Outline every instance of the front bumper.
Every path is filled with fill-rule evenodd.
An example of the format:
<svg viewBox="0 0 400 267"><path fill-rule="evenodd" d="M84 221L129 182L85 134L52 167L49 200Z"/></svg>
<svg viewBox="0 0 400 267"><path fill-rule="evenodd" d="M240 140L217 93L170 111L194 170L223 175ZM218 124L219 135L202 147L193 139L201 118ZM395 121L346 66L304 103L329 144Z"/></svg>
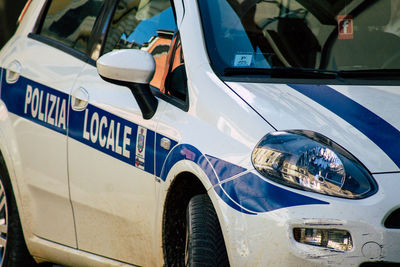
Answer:
<svg viewBox="0 0 400 267"><path fill-rule="evenodd" d="M379 185L379 191L374 195L368 198L360 200L353 200L330 197L286 188L293 191L328 203L329 204L303 205L289 207L252 215L241 213L229 207L216 195L210 194L213 199L218 202L216 209L220 219L231 266L360 266L368 262L386 262L397 263L400 267L400 227L388 228L384 226L386 218L395 210L400 208L400 199L399 195L400 183L400 173L373 175ZM350 251L339 251L300 243L295 240L293 233L293 228L335 229L346 230L351 234L353 246Z"/></svg>

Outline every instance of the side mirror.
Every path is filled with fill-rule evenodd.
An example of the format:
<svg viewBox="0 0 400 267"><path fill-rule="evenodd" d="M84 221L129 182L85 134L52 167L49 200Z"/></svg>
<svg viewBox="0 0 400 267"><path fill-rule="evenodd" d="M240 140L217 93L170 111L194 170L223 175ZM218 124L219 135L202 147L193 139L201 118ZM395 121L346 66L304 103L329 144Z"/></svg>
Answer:
<svg viewBox="0 0 400 267"><path fill-rule="evenodd" d="M128 49L124 50L119 50L108 53L100 57L97 61L97 70L100 76L106 81L119 85L126 86L130 88L141 110L144 119L151 119L155 113L158 105L158 101L151 92L149 84L155 72L155 61L152 55L145 51L134 49Z"/></svg>

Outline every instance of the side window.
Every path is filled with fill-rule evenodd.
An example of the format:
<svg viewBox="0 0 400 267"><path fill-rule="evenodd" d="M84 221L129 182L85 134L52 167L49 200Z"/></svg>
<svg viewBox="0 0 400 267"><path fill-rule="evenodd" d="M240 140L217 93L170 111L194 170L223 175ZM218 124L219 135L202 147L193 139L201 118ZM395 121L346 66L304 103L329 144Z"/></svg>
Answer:
<svg viewBox="0 0 400 267"><path fill-rule="evenodd" d="M186 101L187 89L187 79L183 55L182 47L180 39L179 32L174 38L168 55L167 64L166 68L167 74L163 80L164 81L164 86L162 91L166 94L173 96L183 101Z"/></svg>
<svg viewBox="0 0 400 267"><path fill-rule="evenodd" d="M156 70L153 78L150 84L166 94L185 101L186 97L186 89L184 88L186 84L186 75L184 70L183 59L179 37L173 11L169 0L120 0L115 11L103 48L103 54L118 49L138 49L145 50L152 54L156 63ZM177 88L181 95L173 93L173 88ZM171 74L180 72L175 70L180 66L181 71L180 74ZM179 75L181 79L180 82L185 84L181 85L177 80Z"/></svg>
<svg viewBox="0 0 400 267"><path fill-rule="evenodd" d="M60 42L68 46L87 54L89 38L97 17L101 10L104 0L52 0L50 3L39 34Z"/></svg>

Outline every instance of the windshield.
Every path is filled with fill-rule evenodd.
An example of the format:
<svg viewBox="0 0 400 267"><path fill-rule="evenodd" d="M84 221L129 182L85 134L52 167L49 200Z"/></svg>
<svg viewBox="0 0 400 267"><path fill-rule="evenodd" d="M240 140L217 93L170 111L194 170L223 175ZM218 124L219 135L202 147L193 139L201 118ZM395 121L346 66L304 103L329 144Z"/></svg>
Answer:
<svg viewBox="0 0 400 267"><path fill-rule="evenodd" d="M308 70L333 73L348 72L360 73L368 71L399 70L400 66L400 0L199 0L204 32L208 51L213 68L220 75L248 72L260 73L260 70ZM286 77L290 77L290 73L285 72Z"/></svg>

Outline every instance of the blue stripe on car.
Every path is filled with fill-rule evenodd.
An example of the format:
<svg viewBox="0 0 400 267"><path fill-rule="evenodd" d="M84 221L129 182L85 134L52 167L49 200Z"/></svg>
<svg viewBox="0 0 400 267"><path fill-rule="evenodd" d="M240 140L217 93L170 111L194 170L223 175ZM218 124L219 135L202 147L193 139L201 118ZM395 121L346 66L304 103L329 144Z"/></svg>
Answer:
<svg viewBox="0 0 400 267"><path fill-rule="evenodd" d="M366 136L385 152L400 169L400 131L368 109L332 88L328 86L322 85L288 84L290 87L310 98L326 108L340 117L356 128Z"/></svg>
<svg viewBox="0 0 400 267"><path fill-rule="evenodd" d="M206 156L208 160L211 164L213 168L218 174L219 181L223 181L234 176L246 171L246 169L241 167L222 160L211 156L210 155L206 155Z"/></svg>
<svg viewBox="0 0 400 267"><path fill-rule="evenodd" d="M220 198L232 208L246 214L255 214L298 205L324 204L328 203L280 188L251 173L246 169L210 155L203 154L195 147L189 144L180 144L169 138L171 150L161 147L161 140L166 137L147 128L145 140L143 137L145 155L144 166L139 164L136 158L138 130L142 128L136 124L90 104L82 111L73 110L69 102L69 95L41 84L22 77L15 83L9 85L5 80L5 71L0 70L1 84L1 97L10 112L61 134L67 135L66 125L68 125L68 136L90 147L126 163L139 168L158 177L165 181L172 167L177 163L184 160L194 162L204 171ZM53 104L52 116L50 114L50 109ZM230 180L234 175L239 178ZM66 103L63 108L62 103Z"/></svg>
<svg viewBox="0 0 400 267"><path fill-rule="evenodd" d="M138 129L138 125L99 108L89 104L85 111L75 111L70 108L69 111L69 129L68 136L82 143L133 166L138 167L139 163L136 159L136 140ZM155 135L154 131L147 130L145 149L145 155L144 166L142 166L146 172L154 174L154 143ZM107 122L107 126L103 127L104 131L101 135L99 129L95 129L98 133L97 138L93 139L93 134L90 134L88 139L83 137L84 132L90 132L91 124L89 119L85 119L85 115L88 118L92 118L95 113L99 122L103 117ZM109 143L107 134L112 126L113 128L113 138L115 140ZM101 144L100 139L107 140L107 145ZM124 150L130 153L123 155L123 150ZM129 142L123 140L127 138ZM102 124L96 124L100 126Z"/></svg>
<svg viewBox="0 0 400 267"><path fill-rule="evenodd" d="M19 78L18 82L10 84L6 83L6 71L3 71L2 80L1 98L6 104L8 111L43 126L60 133L66 135L67 118L68 100L68 96L65 94L51 88L29 80L23 77ZM30 99L29 102L25 99Z"/></svg>
<svg viewBox="0 0 400 267"><path fill-rule="evenodd" d="M156 146L155 150L156 156L156 173L155 173L157 177L161 177L162 168L164 164L167 157L171 150L164 149L161 145L161 139L166 137L163 136L163 135L157 133L156 136ZM169 139L171 143L169 147L174 148L177 144L177 142L175 140Z"/></svg>
<svg viewBox="0 0 400 267"><path fill-rule="evenodd" d="M3 82L2 84L3 74L3 70L0 66L0 99L1 97L1 90L2 86Z"/></svg>
<svg viewBox="0 0 400 267"><path fill-rule="evenodd" d="M257 175L250 172L243 175L235 179L222 184L221 186L224 190L232 199L235 202L248 211L256 213L267 212L282 208L302 205L325 204L329 204L328 202L322 201L296 193L274 185L261 178Z"/></svg>
<svg viewBox="0 0 400 267"><path fill-rule="evenodd" d="M194 162L201 167L210 180L217 194L230 206L236 210L248 214L255 214L293 206L319 204L329 204L329 203L305 196L276 186L252 173L248 173L246 169L214 157L208 156L204 156L198 149L190 145L182 144L175 147L168 156L163 168L161 179L165 181L170 169L178 162L182 160L188 160ZM240 175L235 179L224 181L229 177L235 175Z"/></svg>
<svg viewBox="0 0 400 267"><path fill-rule="evenodd" d="M202 168L202 169L206 174L210 181L213 186L219 183L217 176L214 171L207 159L198 149L191 145L187 144L180 144L173 148L173 149L169 154L163 165L163 168L160 177L163 181L165 181L170 170L177 162L184 160L188 160L195 163Z"/></svg>

